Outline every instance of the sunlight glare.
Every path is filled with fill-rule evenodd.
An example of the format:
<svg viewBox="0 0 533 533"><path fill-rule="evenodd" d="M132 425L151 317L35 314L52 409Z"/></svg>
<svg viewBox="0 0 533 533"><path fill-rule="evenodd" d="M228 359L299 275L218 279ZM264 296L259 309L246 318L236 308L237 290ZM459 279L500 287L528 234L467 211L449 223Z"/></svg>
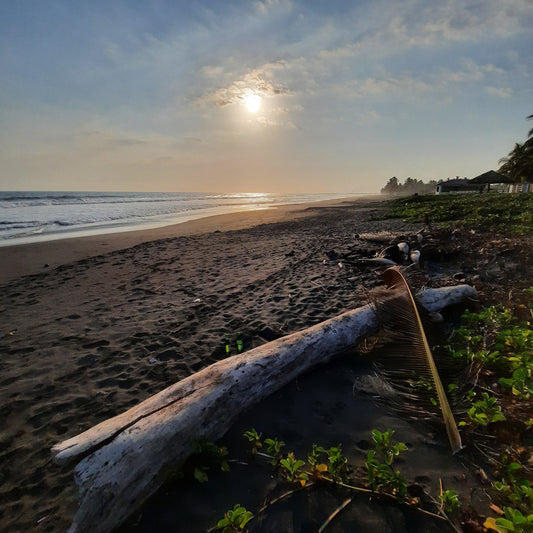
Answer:
<svg viewBox="0 0 533 533"><path fill-rule="evenodd" d="M246 107L249 112L254 113L258 111L260 107L261 103L261 99L262 100L260 96L256 94L250 94L244 96L244 100Z"/></svg>

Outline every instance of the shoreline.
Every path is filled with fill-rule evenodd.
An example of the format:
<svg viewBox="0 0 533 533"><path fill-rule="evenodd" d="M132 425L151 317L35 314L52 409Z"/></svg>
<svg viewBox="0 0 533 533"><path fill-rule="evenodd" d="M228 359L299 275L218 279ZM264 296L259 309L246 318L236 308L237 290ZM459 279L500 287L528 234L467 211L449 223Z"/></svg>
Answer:
<svg viewBox="0 0 533 533"><path fill-rule="evenodd" d="M0 530L66 531L77 508L77 498L72 467L58 467L50 461L51 446L122 412L171 385L226 357L225 335L232 337L231 355L235 354L235 335L241 333L245 351L360 306L366 300L362 291L382 282L372 269L339 268L337 261L326 260L329 249L345 254L354 248L362 258L373 255L379 245L356 239L356 234L387 229L399 234L415 228L398 220L379 221L380 203L366 198L297 206L214 217L153 231L125 233L101 238L72 239L0 249L0 259L13 280L2 285L0 351L3 355L0 382L0 415L5 422L0 437L0 457L6 464L0 489Z"/></svg>
<svg viewBox="0 0 533 533"><path fill-rule="evenodd" d="M299 204L287 204L261 209L207 216L183 222L147 229L138 229L78 237L69 237L37 242L0 246L0 262L3 266L0 270L0 286L28 275L40 274L65 264L112 252L126 249L146 242L169 238L196 235L218 231L231 231L249 228L258 225L279 222L305 216L308 209L327 207L349 203L374 203L380 200L380 195L359 196Z"/></svg>
<svg viewBox="0 0 533 533"><path fill-rule="evenodd" d="M237 353L236 338L240 336L245 351L321 322L368 303L368 291L383 285L380 269L366 261L400 238L416 245L422 224L383 218L387 210L382 197L290 206L283 209L226 215L144 232L123 233L96 238L71 239L0 249L0 259L14 278L2 287L0 346L2 371L0 375L0 415L4 421L0 439L0 457L5 465L0 486L0 529L7 531L66 531L78 506L72 467L58 467L50 461L50 447L132 407L173 384L226 357L226 335L230 340L230 355ZM282 439L297 453L305 453L320 434L320 445L333 446L342 443L357 456L365 453L371 428L395 430L399 438L411 444L408 475L437 495L433 481L441 476L445 487L457 487L445 435L443 453L434 450L434 441L425 428L415 439L412 426L389 409L374 409L373 399L365 396L364 380L357 383L358 361L350 361L348 366L319 368L310 382L303 376L248 413L227 435L242 444L242 431L251 427ZM472 281L481 300L519 307L531 276L531 239L482 234L458 228L451 241L449 233L435 228L432 236L439 252L435 263L411 272L416 286L437 287ZM264 490L264 476L243 496L239 476L220 479L223 485L185 487L166 487L140 512L156 525L156 533L205 531L205 520L212 524L237 502L256 508L257 502L242 499ZM184 505L194 511L189 523L174 517L182 511L183 493L190 494ZM465 505L469 505L474 478L464 483ZM312 501L310 507L325 510L322 504ZM445 469L436 458L449 458ZM435 475L427 476L428 468L435 468ZM328 514L337 504L326 505Z"/></svg>

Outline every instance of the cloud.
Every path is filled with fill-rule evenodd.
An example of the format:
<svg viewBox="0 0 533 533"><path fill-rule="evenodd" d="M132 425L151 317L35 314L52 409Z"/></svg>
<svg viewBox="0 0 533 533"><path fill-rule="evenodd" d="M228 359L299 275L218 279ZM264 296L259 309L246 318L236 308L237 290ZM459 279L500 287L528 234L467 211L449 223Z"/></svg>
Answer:
<svg viewBox="0 0 533 533"><path fill-rule="evenodd" d="M377 78L373 77L364 79L355 79L332 88L339 97L349 98L384 97L420 93L427 91L431 88L431 85L415 77L406 76L389 77Z"/></svg>
<svg viewBox="0 0 533 533"><path fill-rule="evenodd" d="M498 0L485 0L481 2L472 2L453 0L444 0L438 3L429 3L423 0L407 0L396 5L384 0L374 2L363 12L359 14L357 9L336 27L337 33L342 38L336 41L332 35L332 43L318 53L320 58L336 61L355 56L395 55L401 51L415 47L443 48L458 43L472 43L489 38L495 40L511 37L522 31L526 31L533 23L533 11L528 0L508 0L504 3ZM359 24L357 15L366 22ZM344 31L349 26L353 28L351 32Z"/></svg>
<svg viewBox="0 0 533 533"><path fill-rule="evenodd" d="M262 115L257 117L255 121L262 126L269 127L289 127L294 128L294 124L291 122L282 122L277 120L273 118Z"/></svg>
<svg viewBox="0 0 533 533"><path fill-rule="evenodd" d="M223 73L223 67L219 65L220 66L211 66L207 65L207 66L202 67L201 71L206 77L211 78L216 78L220 77Z"/></svg>
<svg viewBox="0 0 533 533"><path fill-rule="evenodd" d="M436 72L421 72L417 74L401 74L395 75L385 72L380 76L349 80L343 83L337 83L326 87L324 91L332 90L337 96L345 98L386 97L404 96L442 91L456 85L477 84L486 83L490 80L497 80L507 73L503 70L491 64L480 65L469 59L464 59L456 70L442 68ZM493 90L492 94L502 97L509 97L511 89Z"/></svg>
<svg viewBox="0 0 533 533"><path fill-rule="evenodd" d="M279 10L285 11L292 8L292 3L288 0L258 0L254 2L255 9L261 14L264 15L270 14L272 11Z"/></svg>
<svg viewBox="0 0 533 533"><path fill-rule="evenodd" d="M479 65L469 59L467 60L463 60L460 69L453 71L443 69L437 77L437 81L440 85L452 83L467 83L484 81L488 75L496 75L505 74L504 70L494 66L493 64Z"/></svg>
<svg viewBox="0 0 533 533"><path fill-rule="evenodd" d="M299 104L295 104L287 107L276 107L271 109L270 112L273 114L286 114L296 112L300 112L304 110L304 106L303 106Z"/></svg>
<svg viewBox="0 0 533 533"><path fill-rule="evenodd" d="M200 104L212 104L219 107L223 107L228 105L242 103L245 97L254 94L264 98L290 94L290 90L286 87L280 84L276 84L269 80L264 78L262 74L266 69L255 69L246 74L240 79L233 81L229 86L220 88L206 93L195 100ZM272 68L273 63L267 68Z"/></svg>
<svg viewBox="0 0 533 533"><path fill-rule="evenodd" d="M495 87L486 87L485 89L487 93L493 96L504 99L511 98L513 94L513 90L511 88Z"/></svg>
<svg viewBox="0 0 533 533"><path fill-rule="evenodd" d="M132 134L120 133L110 130L81 130L73 134L72 138L74 145L87 147L92 150L97 151L114 151L121 148L138 147L142 145L147 145L150 141L138 137Z"/></svg>
<svg viewBox="0 0 533 533"><path fill-rule="evenodd" d="M356 117L356 123L361 125L370 123L375 121L378 120L379 116L377 112L375 111L368 111L363 113L362 113Z"/></svg>

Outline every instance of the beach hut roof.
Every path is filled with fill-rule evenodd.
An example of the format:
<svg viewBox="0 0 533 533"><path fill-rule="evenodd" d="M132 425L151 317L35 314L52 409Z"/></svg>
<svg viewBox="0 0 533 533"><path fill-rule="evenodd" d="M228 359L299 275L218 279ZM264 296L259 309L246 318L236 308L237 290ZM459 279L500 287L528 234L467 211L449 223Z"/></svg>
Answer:
<svg viewBox="0 0 533 533"><path fill-rule="evenodd" d="M455 179L450 179L439 183L438 185L443 185L449 187L468 187L471 183L471 181L465 178L459 178Z"/></svg>
<svg viewBox="0 0 533 533"><path fill-rule="evenodd" d="M484 184L509 183L513 183L511 179L493 170L484 173L470 180L471 183Z"/></svg>

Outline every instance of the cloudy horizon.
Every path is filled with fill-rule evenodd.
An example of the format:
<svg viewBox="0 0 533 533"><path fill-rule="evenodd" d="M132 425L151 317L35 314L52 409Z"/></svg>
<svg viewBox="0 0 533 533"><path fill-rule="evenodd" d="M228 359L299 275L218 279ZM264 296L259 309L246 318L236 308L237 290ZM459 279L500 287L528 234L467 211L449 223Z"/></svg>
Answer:
<svg viewBox="0 0 533 533"><path fill-rule="evenodd" d="M526 0L483 1L447 0L437 3L414 0L401 1L291 0L174 2L158 0L149 3L121 1L79 3L62 0L51 2L5 3L0 9L0 124L0 190L206 191L376 193L392 175L428 180L462 176L472 177L498 167L498 160L526 138L532 109L533 5Z"/></svg>

